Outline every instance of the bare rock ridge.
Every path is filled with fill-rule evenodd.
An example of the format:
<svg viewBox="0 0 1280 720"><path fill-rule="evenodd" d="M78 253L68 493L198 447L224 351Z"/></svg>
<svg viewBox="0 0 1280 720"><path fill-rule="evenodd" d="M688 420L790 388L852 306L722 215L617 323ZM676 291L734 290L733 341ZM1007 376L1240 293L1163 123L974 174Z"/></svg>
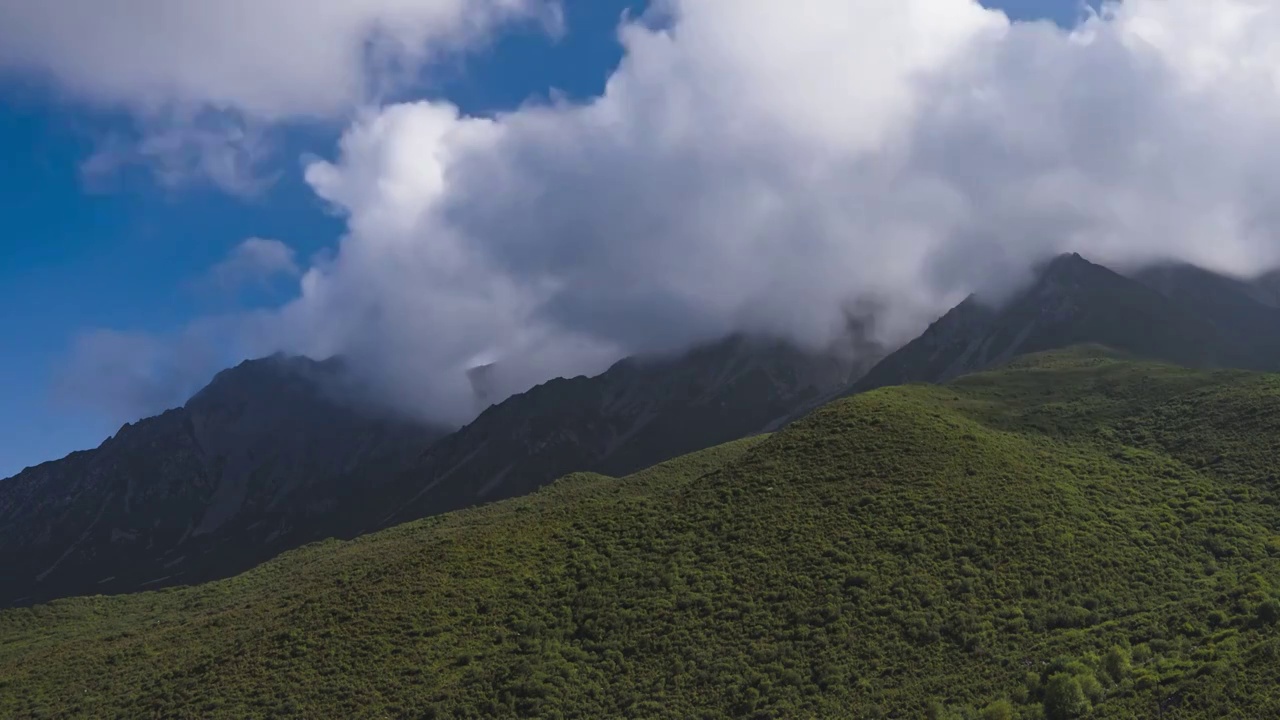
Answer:
<svg viewBox="0 0 1280 720"><path fill-rule="evenodd" d="M1280 273L1272 272L1252 280L1247 280L1219 275L1194 266L1182 264L1165 264L1148 268L1134 274L1134 278L1162 294L1184 312L1194 314L1211 323L1238 356L1236 363L1243 367L1265 370L1280 369Z"/></svg>
<svg viewBox="0 0 1280 720"><path fill-rule="evenodd" d="M569 472L591 471L620 476L676 456L763 431L775 421L836 388L846 387L862 368L847 353L807 353L787 344L734 336L671 359L624 359L598 377L557 378L489 408L470 424L433 445L413 472L401 480L402 492L384 497L375 527L527 493Z"/></svg>
<svg viewBox="0 0 1280 720"><path fill-rule="evenodd" d="M325 517L339 510L349 495L417 458L444 431L374 414L340 401L340 365L274 355L224 371L184 406L123 427L99 447L31 468L0 484L0 603L31 602L72 594L111 593L197 581L241 571L289 547L314 538Z"/></svg>
<svg viewBox="0 0 1280 720"><path fill-rule="evenodd" d="M198 582L237 573L289 548L327 537L349 537L399 522L528 492L566 473L581 470L625 472L755 432L808 398L849 383L854 362L844 356L805 353L785 345L734 337L673 358L622 361L600 377L554 380L488 408L476 421L452 434L359 407L339 360L321 362L277 355L223 371L183 407L127 426L97 449L31 468L0 485L0 604L25 604L75 594L107 594ZM470 374L479 404L491 401L482 367Z"/></svg>
<svg viewBox="0 0 1280 720"><path fill-rule="evenodd" d="M999 365L1019 355L1085 343L1096 343L1138 356L1190 366L1219 366L1266 370L1280 368L1280 326L1275 309L1231 288L1234 281L1194 268L1189 269L1222 281L1204 292L1220 300L1222 308L1207 305L1188 283L1160 283L1144 272L1128 278L1075 254L1057 256L1043 268L1033 284L996 308L972 296L931 325L921 336L886 357L851 387L850 392L912 382L942 383L961 375Z"/></svg>
<svg viewBox="0 0 1280 720"><path fill-rule="evenodd" d="M931 324L920 336L883 358L851 384L786 418L788 422L837 397L903 383L944 383L961 375L998 366L1020 355L1088 343L1102 345L1140 357L1199 367L1234 367L1259 370L1280 370L1280 273L1270 273L1252 282L1229 278L1187 265L1165 265L1142 269L1129 278L1071 252L1054 258L1038 269L1033 283L1000 303L992 305L972 295Z"/></svg>

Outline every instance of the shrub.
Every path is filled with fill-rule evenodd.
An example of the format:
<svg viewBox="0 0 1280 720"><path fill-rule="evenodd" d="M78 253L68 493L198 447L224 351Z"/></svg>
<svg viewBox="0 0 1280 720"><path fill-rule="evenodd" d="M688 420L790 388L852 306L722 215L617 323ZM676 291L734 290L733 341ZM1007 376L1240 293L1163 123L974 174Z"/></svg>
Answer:
<svg viewBox="0 0 1280 720"><path fill-rule="evenodd" d="M1143 643L1134 647L1132 653L1132 661L1138 664L1143 664L1149 661L1152 656L1152 651L1148 644Z"/></svg>
<svg viewBox="0 0 1280 720"><path fill-rule="evenodd" d="M1256 611L1256 616L1259 622L1264 625L1273 625L1280 621L1280 602L1275 599L1268 599L1260 604Z"/></svg>
<svg viewBox="0 0 1280 720"><path fill-rule="evenodd" d="M1104 692L1101 684L1091 671L1075 675L1082 690L1091 703L1097 703L1102 700Z"/></svg>
<svg viewBox="0 0 1280 720"><path fill-rule="evenodd" d="M1106 674L1113 682L1118 683L1128 676L1131 671L1131 660L1129 652L1124 648L1113 645L1102 659L1102 668Z"/></svg>
<svg viewBox="0 0 1280 720"><path fill-rule="evenodd" d="M1044 709L1047 720L1070 720L1083 716L1092 709L1078 678L1070 673L1061 672L1050 676L1045 687Z"/></svg>
<svg viewBox="0 0 1280 720"><path fill-rule="evenodd" d="M235 579L160 593L72 600L0 612L0 717L264 717L294 711L297 717L627 717L662 718L921 717L927 713L938 720L1153 718L1157 702L1173 699L1165 718L1280 717L1280 699L1266 679L1280 675L1280 593L1280 569L1260 550L1280 525L1280 483L1268 439L1280 436L1280 374L1254 399L1222 395L1199 413L1190 386L1235 393L1240 381L1143 366L1127 374L1140 383L1041 372L971 378L945 388L912 387L858 395L768 438L624 479L571 479L527 498L453 513L349 542L302 548ZM1200 542L1212 532L1238 551L1206 580ZM1219 451L1228 459L1215 470L1188 471Z"/></svg>
<svg viewBox="0 0 1280 720"><path fill-rule="evenodd" d="M1002 699L988 705L981 711L980 716L981 720L1013 720L1014 716L1014 709L1012 704L1007 700Z"/></svg>

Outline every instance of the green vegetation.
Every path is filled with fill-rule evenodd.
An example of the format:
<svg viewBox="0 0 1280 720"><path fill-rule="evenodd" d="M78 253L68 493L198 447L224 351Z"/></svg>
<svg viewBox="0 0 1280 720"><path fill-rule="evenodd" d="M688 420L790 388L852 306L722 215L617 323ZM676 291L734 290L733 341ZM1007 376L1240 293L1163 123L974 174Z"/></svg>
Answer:
<svg viewBox="0 0 1280 720"><path fill-rule="evenodd" d="M351 542L312 544L229 581L130 596L82 598L0 613L0 717L652 717L1151 718L1280 718L1274 679L1280 671L1280 468L1280 377L1239 372L1204 372L1122 360L1095 348L1032 357L949 385L885 388L834 403L780 433L704 451L620 480L594 475L573 475L532 496L412 523Z"/></svg>

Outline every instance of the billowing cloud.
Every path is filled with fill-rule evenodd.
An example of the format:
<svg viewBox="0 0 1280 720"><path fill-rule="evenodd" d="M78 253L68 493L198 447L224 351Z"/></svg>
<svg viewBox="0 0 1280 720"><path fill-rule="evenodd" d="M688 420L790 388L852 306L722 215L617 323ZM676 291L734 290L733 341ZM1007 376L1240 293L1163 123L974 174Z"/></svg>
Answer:
<svg viewBox="0 0 1280 720"><path fill-rule="evenodd" d="M366 112L347 132L334 159L309 165L305 176L317 193L348 216L349 230L335 259L306 273L299 298L275 318L293 350L356 355L405 405L457 419L470 411L464 368L498 357L510 392L551 376L595 370L623 353L669 350L739 329L785 337L818 348L839 336L850 303L875 302L879 340L900 343L967 293L1017 284L1035 262L1068 249L1117 266L1171 257L1238 274L1257 271L1280 261L1277 169L1280 150L1280 7L1264 0L1135 0L1108 6L1070 32L1047 23L1015 23L971 0L802 0L671 0L619 28L626 54L602 96L586 103L531 106L494 118L468 118L443 101L397 104Z"/></svg>
<svg viewBox="0 0 1280 720"><path fill-rule="evenodd" d="M348 129L332 159L310 164L305 177L318 195L348 217L348 231L334 256L303 274L298 298L272 315L254 317L252 346L350 356L394 403L436 418L463 420L473 411L465 369L497 360L491 377L501 395L555 376L597 370L625 353L672 350L733 331L768 333L820 348L840 336L849 307L877 307L875 333L887 345L904 341L965 294L1017 284L1035 262L1067 250L1119 266L1160 259L1183 259L1221 271L1249 274L1278 264L1280 221L1280 6L1266 0L1134 0L1110 5L1069 32L1049 23L1015 23L971 0L670 0L619 28L626 53L602 96L586 102L529 106L492 118L466 117L445 101L370 106Z"/></svg>
<svg viewBox="0 0 1280 720"><path fill-rule="evenodd" d="M90 173L127 163L145 163L156 168L165 183L206 175L225 189L244 191L263 179L245 161L267 124L345 117L356 107L416 83L421 68L484 41L494 29L516 21L535 21L555 31L559 21L558 5L551 0L218 0L211 2L172 2L168 0L60 0L56 2L0 0L0 69L45 78L70 99L131 113L139 120L135 141L124 145L117 137L87 165Z"/></svg>
<svg viewBox="0 0 1280 720"><path fill-rule="evenodd" d="M263 285L282 276L295 277L301 274L294 250L280 240L251 237L237 245L224 260L214 266L209 273L209 281L222 290L231 291L247 285Z"/></svg>

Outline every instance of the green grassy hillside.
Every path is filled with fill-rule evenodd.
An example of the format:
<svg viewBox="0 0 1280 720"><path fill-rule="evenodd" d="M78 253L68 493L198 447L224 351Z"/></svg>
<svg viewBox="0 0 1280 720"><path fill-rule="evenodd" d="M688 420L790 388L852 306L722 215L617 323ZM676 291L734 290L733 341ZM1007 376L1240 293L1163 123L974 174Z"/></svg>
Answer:
<svg viewBox="0 0 1280 720"><path fill-rule="evenodd" d="M878 390L831 404L781 433L715 448L629 477L571 476L530 497L416 522L351 542L310 545L229 581L140 595L75 599L0 613L0 717L734 717L1151 718L1164 703L1164 718L1280 717L1280 601L1280 376L1199 371L1121 360L1087 348L1024 359L1005 370L964 378L946 387L912 386Z"/></svg>

